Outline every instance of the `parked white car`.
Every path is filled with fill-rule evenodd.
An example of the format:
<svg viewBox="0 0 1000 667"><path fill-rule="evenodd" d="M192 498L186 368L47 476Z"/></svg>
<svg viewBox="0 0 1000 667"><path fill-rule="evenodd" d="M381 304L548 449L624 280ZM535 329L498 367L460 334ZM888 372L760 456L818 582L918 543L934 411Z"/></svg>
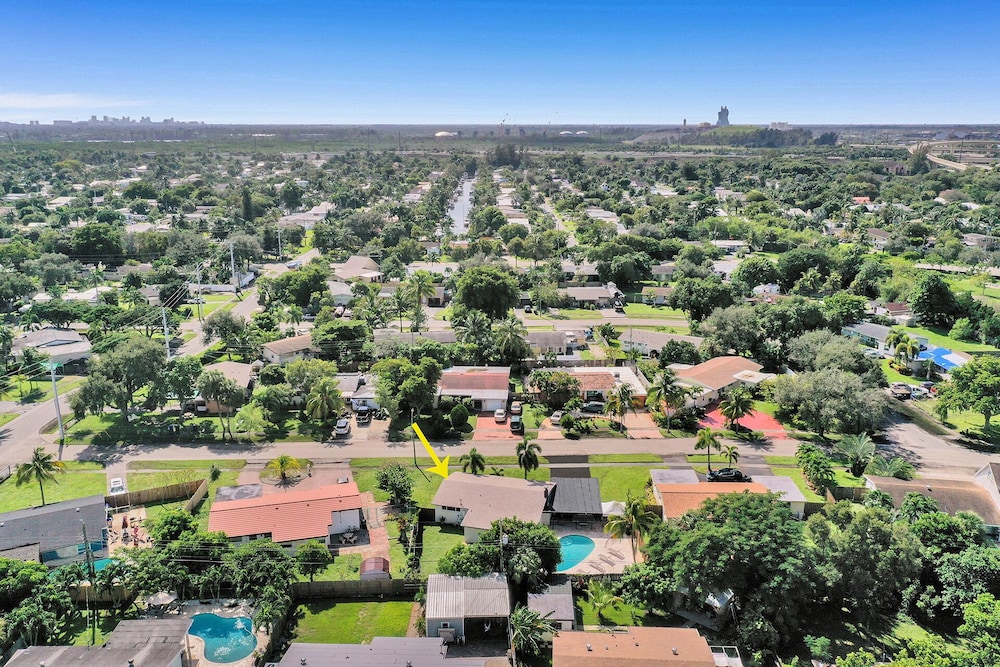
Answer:
<svg viewBox="0 0 1000 667"><path fill-rule="evenodd" d="M117 495L121 494L126 493L126 488L124 482L122 478L114 478L110 480L109 491L109 495Z"/></svg>

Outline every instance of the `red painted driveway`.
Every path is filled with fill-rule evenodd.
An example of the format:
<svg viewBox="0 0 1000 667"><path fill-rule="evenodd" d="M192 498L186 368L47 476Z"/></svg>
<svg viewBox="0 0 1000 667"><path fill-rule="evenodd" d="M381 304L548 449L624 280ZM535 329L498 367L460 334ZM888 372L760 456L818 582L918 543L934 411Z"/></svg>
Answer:
<svg viewBox="0 0 1000 667"><path fill-rule="evenodd" d="M773 417L765 413L755 410L738 421L740 425L753 431L761 431L767 436L772 437L783 438L786 434L784 427ZM700 423L701 427L710 427L714 429L725 429L725 419L717 407L710 411Z"/></svg>

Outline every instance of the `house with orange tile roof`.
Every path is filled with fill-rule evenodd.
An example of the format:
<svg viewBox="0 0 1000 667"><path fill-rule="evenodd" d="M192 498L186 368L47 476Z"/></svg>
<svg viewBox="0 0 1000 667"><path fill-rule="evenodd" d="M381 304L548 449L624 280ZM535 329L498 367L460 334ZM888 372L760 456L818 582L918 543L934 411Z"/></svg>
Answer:
<svg viewBox="0 0 1000 667"><path fill-rule="evenodd" d="M687 385L697 392L688 403L699 407L707 405L721 398L726 390L739 385L754 385L773 376L772 374L761 373L762 366L750 359L738 356L720 356L696 365L673 364L669 367L674 370L681 384Z"/></svg>
<svg viewBox="0 0 1000 667"><path fill-rule="evenodd" d="M507 407L510 389L510 367L486 367L456 366L444 370L438 384L438 400L443 396L470 399L476 412L492 412L498 409Z"/></svg>
<svg viewBox="0 0 1000 667"><path fill-rule="evenodd" d="M604 667L616 665L627 665L634 667L714 667L721 664L730 667L742 667L742 661L734 647L711 647L695 628L640 627L617 628L609 634L578 631L562 631L553 637L553 667Z"/></svg>
<svg viewBox="0 0 1000 667"><path fill-rule="evenodd" d="M257 539L269 539L293 551L298 545L311 540L318 540L329 546L334 544L334 537L361 527L363 501L356 484L350 483L329 485L318 488L298 490L260 495L256 497L219 500L214 501L209 514L209 531L222 531L234 542L247 542Z"/></svg>

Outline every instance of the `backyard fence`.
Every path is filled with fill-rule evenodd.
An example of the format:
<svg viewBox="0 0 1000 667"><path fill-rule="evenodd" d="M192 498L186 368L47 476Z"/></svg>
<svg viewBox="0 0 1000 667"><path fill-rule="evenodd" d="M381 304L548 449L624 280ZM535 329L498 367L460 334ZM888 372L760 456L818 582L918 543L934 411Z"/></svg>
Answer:
<svg viewBox="0 0 1000 667"><path fill-rule="evenodd" d="M839 486L827 489L826 497L829 502L837 502L841 500L847 500L858 503L862 503L869 490L867 487L846 487Z"/></svg>
<svg viewBox="0 0 1000 667"><path fill-rule="evenodd" d="M7 466L0 470L0 483L4 482L11 477L12 473L12 466Z"/></svg>
<svg viewBox="0 0 1000 667"><path fill-rule="evenodd" d="M402 597L416 592L421 582L408 582L402 579L390 579L388 580L368 580L364 581L356 580L301 582L292 583L291 592L293 599L334 598L375 598L387 596L392 597Z"/></svg>
<svg viewBox="0 0 1000 667"><path fill-rule="evenodd" d="M190 512L207 493L208 479L200 479L153 488L106 496L106 501L109 506L115 509L172 500L187 499L186 510Z"/></svg>

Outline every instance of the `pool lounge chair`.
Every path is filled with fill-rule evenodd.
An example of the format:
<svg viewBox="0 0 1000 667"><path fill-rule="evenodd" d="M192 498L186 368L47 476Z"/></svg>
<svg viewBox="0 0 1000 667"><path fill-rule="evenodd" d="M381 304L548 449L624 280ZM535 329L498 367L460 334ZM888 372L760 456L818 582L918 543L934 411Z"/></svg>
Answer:
<svg viewBox="0 0 1000 667"><path fill-rule="evenodd" d="M625 558L623 553L616 549L609 549L611 548L607 549L608 553L609 553L619 559L624 560L624 557Z"/></svg>
<svg viewBox="0 0 1000 667"><path fill-rule="evenodd" d="M615 561L606 555L602 555L598 558L605 563L610 566L612 566L616 565Z"/></svg>
<svg viewBox="0 0 1000 667"><path fill-rule="evenodd" d="M600 565L591 561L587 561L586 564L597 572L602 574L606 573L605 569Z"/></svg>

